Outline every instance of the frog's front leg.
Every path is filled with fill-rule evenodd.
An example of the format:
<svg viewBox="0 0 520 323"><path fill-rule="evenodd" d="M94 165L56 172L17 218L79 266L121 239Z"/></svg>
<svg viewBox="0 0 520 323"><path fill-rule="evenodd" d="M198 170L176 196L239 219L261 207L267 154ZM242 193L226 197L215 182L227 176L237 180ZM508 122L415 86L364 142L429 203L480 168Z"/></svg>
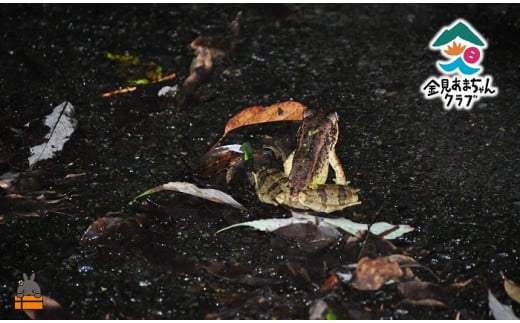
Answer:
<svg viewBox="0 0 520 323"><path fill-rule="evenodd" d="M336 184L343 185L347 185L350 183L346 178L341 162L338 157L335 150L331 150L329 154L329 163L333 169L335 173L335 177L334 181Z"/></svg>

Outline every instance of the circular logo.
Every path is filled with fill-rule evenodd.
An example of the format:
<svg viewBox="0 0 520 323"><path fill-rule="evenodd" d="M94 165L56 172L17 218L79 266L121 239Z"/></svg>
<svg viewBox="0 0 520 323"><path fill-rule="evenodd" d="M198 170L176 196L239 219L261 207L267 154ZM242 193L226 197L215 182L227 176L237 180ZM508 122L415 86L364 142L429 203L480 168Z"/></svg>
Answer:
<svg viewBox="0 0 520 323"><path fill-rule="evenodd" d="M481 54L479 49L475 47L470 47L465 50L463 55L464 61L465 61L470 64L473 64L477 62L480 58Z"/></svg>

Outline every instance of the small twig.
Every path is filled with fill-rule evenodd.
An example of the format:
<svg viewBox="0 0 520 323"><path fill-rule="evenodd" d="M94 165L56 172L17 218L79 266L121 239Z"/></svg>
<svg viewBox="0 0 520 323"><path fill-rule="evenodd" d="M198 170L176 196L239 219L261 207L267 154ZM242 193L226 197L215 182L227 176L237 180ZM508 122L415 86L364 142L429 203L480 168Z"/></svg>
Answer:
<svg viewBox="0 0 520 323"><path fill-rule="evenodd" d="M138 88L135 86L130 86L132 87L127 87L125 88L107 92L101 94L101 97L105 98L110 97L116 95L123 94L135 91ZM149 83L157 83L174 79L176 77L176 73L172 73L170 74L165 76L155 81Z"/></svg>
<svg viewBox="0 0 520 323"><path fill-rule="evenodd" d="M116 95L122 94L135 91L138 88L134 86L132 87L127 87L125 88L112 91L101 94L101 97L105 98L110 97Z"/></svg>
<svg viewBox="0 0 520 323"><path fill-rule="evenodd" d="M165 81L174 79L176 76L175 72L160 78L159 80L152 82L153 83L157 83Z"/></svg>

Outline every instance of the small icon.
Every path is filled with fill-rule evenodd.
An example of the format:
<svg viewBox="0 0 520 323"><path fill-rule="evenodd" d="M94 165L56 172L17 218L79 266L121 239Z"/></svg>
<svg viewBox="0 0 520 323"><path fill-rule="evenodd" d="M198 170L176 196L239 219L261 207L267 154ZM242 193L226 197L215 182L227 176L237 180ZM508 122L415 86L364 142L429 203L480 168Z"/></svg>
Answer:
<svg viewBox="0 0 520 323"><path fill-rule="evenodd" d="M32 275L28 278L27 274L23 273L23 282L21 279L18 283L17 293L15 296L15 310L20 310L33 309L31 310L43 309L43 297L39 285L34 281L35 273L30 274Z"/></svg>

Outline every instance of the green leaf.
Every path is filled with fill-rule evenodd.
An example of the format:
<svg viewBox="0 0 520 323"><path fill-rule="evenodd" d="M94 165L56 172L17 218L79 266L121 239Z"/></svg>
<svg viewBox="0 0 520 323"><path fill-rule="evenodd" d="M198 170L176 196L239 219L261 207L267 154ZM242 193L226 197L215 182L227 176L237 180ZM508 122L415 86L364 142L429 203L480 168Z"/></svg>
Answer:
<svg viewBox="0 0 520 323"><path fill-rule="evenodd" d="M114 54L110 52L107 52L107 58L110 60L118 62L122 62L132 64L138 64L139 62L139 58L131 55L125 54Z"/></svg>
<svg viewBox="0 0 520 323"><path fill-rule="evenodd" d="M252 155L254 150L250 142L244 142L240 147L240 152L241 150L244 154L244 159L245 161L249 160Z"/></svg>
<svg viewBox="0 0 520 323"><path fill-rule="evenodd" d="M147 79L145 78L142 78L138 79L129 79L128 78L127 83L134 85L141 85L148 84L151 82Z"/></svg>
<svg viewBox="0 0 520 323"><path fill-rule="evenodd" d="M337 320L337 316L333 311L329 310L326 314L326 320Z"/></svg>
<svg viewBox="0 0 520 323"><path fill-rule="evenodd" d="M145 196L155 193L154 189L151 189L147 190L141 193L135 197L134 196L134 200L136 200Z"/></svg>

